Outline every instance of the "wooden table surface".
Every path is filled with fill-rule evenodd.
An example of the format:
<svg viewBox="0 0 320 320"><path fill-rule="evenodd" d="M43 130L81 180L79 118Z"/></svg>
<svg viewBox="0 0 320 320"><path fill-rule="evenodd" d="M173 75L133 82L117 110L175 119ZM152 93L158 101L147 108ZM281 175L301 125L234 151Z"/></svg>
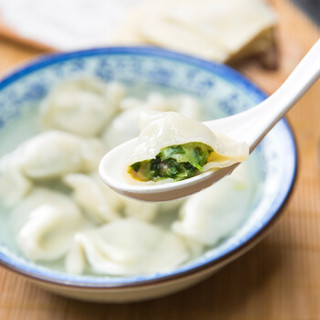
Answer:
<svg viewBox="0 0 320 320"><path fill-rule="evenodd" d="M252 250L207 280L185 291L163 298L145 302L119 305L113 304L97 304L78 301L57 296L37 287L16 274L0 267L0 320L15 319L66 319L70 320L93 319L157 319L161 320L172 319L218 319L251 320L255 319L282 320L303 320L320 319L320 81L318 81L287 116L294 131L298 145L299 161L298 175L294 191L281 218L266 238ZM280 49L281 59L280 68L276 71L263 70L253 62L243 64L239 69L266 91L270 93L275 90L297 62L319 37L320 32L306 17L285 0L274 0L273 3L279 13L278 41ZM0 38L0 74L10 71L20 63L30 60L43 52L16 44Z"/></svg>

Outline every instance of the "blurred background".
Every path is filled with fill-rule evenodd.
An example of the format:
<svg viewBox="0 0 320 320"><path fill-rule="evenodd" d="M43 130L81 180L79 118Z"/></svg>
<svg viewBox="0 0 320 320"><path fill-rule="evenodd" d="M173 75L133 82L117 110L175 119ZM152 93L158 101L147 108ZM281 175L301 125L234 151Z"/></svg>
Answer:
<svg viewBox="0 0 320 320"><path fill-rule="evenodd" d="M67 51L114 45L150 45L194 55L208 60L226 63L236 67L249 77L251 68L243 67L246 63L258 63L263 70L282 70L286 75L294 64L289 63L304 55L299 48L288 48L295 45L294 38L307 31L296 25L290 10L297 10L316 29L320 22L320 0L229 0L221 1L201 0L197 1L187 0L125 0L119 1L102 0L0 0L0 37L24 45L40 53ZM259 78L254 78L268 93L275 90L272 80L273 75L263 73L265 85L261 83ZM282 1L290 4L290 9L282 12ZM291 22L291 30L285 35L282 25L288 26ZM284 36L287 44L283 45ZM291 52L285 52L287 48Z"/></svg>
<svg viewBox="0 0 320 320"><path fill-rule="evenodd" d="M296 5L302 10L308 14L313 20L313 21L319 25L320 25L320 1L318 0L292 0L294 3Z"/></svg>
<svg viewBox="0 0 320 320"><path fill-rule="evenodd" d="M270 47L274 37L268 33L277 25L277 14L274 9L278 2L272 0L256 1L245 0L235 1L228 0L221 2L201 0L197 2L188 0L163 1L157 0L125 0L119 1L101 0L0 0L0 35L42 49L52 51L61 51L72 50L119 44L124 45L155 45L199 55L209 59L224 61L249 55L253 53L267 51ZM316 23L320 24L320 0L290 0L302 10ZM201 42L204 38L208 43L204 46ZM198 46L198 50L191 49Z"/></svg>

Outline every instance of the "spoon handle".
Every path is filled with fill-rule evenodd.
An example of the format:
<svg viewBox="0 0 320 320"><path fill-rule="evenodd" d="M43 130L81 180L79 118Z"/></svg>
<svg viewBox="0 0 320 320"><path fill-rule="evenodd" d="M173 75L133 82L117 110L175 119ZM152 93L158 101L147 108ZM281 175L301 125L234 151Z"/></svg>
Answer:
<svg viewBox="0 0 320 320"><path fill-rule="evenodd" d="M219 120L211 121L204 123L211 129L225 133L232 138L245 141L249 144L251 153L258 144L267 133L303 95L319 77L320 73L320 41L319 39L308 52L281 86L269 97L255 107L243 112L227 118Z"/></svg>

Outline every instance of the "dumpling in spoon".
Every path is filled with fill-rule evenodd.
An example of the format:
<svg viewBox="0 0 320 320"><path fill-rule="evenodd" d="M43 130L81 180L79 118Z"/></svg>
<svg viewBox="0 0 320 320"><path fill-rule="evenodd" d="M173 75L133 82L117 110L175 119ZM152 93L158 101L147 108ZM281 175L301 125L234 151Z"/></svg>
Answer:
<svg viewBox="0 0 320 320"><path fill-rule="evenodd" d="M192 177L200 173L228 166L246 160L249 154L249 148L246 143L238 142L218 133L213 133L206 125L178 113L174 112L153 112L144 114L141 120L141 130L136 147L128 163L127 171L132 178L138 181L166 181L178 181Z"/></svg>

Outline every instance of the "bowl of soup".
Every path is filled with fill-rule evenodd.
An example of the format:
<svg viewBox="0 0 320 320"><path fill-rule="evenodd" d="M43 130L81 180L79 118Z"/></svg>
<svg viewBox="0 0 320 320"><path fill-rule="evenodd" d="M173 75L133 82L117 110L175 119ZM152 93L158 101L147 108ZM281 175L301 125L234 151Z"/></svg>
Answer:
<svg viewBox="0 0 320 320"><path fill-rule="evenodd" d="M264 139L250 157L225 179L202 191L186 198L166 202L148 203L127 198L116 193L103 184L98 174L98 164L108 150L138 135L140 118L144 111L178 112L199 121L221 118L249 109L266 98L265 94L247 79L229 67L173 52L148 47L111 47L53 55L41 58L19 69L1 81L0 88L0 264L51 291L66 296L90 301L121 302L151 299L181 290L190 286L209 276L248 250L262 238L279 215L289 196L295 180L297 155L294 137L286 120L281 120Z"/></svg>

